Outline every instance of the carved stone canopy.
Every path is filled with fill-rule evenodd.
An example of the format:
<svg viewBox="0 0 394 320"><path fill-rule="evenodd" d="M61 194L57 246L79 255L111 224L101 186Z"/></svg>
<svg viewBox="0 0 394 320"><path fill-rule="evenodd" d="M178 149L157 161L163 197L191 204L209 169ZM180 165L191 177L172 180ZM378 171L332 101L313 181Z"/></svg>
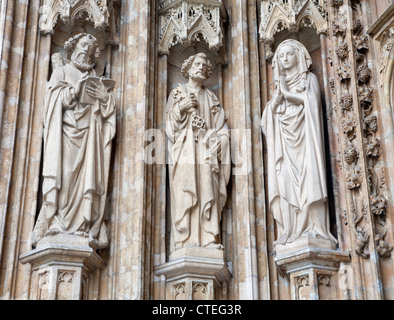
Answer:
<svg viewBox="0 0 394 320"><path fill-rule="evenodd" d="M326 32L328 30L327 11L327 0L263 0L261 3L261 21L259 29L260 37L260 41L266 44L266 58L270 59L273 55L271 46L274 42L274 35L284 30L288 30L291 32L297 32L300 28L305 27L316 29L318 34Z"/></svg>
<svg viewBox="0 0 394 320"><path fill-rule="evenodd" d="M41 8L40 29L41 33L54 33L55 26L60 18L65 25L72 24L76 21L82 19L94 23L95 29L102 30L109 26L110 9L116 0L44 0Z"/></svg>
<svg viewBox="0 0 394 320"><path fill-rule="evenodd" d="M223 4L221 0L190 0L186 1L178 0L162 0L159 5L159 53L163 55L169 55L171 47L180 44L186 47L191 46L202 41L206 42L211 50L218 51L223 45L224 38L223 37L222 25L225 18L225 12Z"/></svg>

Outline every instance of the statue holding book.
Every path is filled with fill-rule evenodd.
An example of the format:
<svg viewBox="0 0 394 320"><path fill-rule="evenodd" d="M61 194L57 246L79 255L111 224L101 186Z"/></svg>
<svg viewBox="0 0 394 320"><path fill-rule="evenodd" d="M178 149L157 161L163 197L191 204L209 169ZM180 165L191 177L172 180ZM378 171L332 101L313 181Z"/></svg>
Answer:
<svg viewBox="0 0 394 320"><path fill-rule="evenodd" d="M50 238L54 241L61 239L78 239L94 248L105 248L108 243L106 228L103 222L108 182L108 176L111 154L111 146L116 130L115 121L116 114L113 90L115 81L97 76L94 67L100 53L96 38L89 34L81 33L68 40L65 44L65 51L70 62L62 65L57 64L47 85L43 113L44 124L43 177L42 189L43 197L43 203L33 233L33 246L38 245L41 240Z"/></svg>

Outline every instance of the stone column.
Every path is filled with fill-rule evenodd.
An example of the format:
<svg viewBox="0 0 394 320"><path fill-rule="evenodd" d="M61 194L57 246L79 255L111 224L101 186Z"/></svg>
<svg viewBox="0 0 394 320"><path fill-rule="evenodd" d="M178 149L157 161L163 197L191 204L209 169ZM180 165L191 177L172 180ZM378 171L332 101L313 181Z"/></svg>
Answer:
<svg viewBox="0 0 394 320"><path fill-rule="evenodd" d="M117 131L113 171L113 191L111 199L111 206L109 232L111 236L108 252L108 267L102 271L100 281L100 298L115 300L136 300L149 299L149 291L151 271L151 234L152 212L151 208L152 194L152 171L144 161L145 137L146 131L152 127L152 117L155 93L154 74L154 65L152 57L155 53L154 38L155 27L154 18L156 1L122 1L120 24L120 46L113 58L113 77L117 82L119 105L117 112Z"/></svg>
<svg viewBox="0 0 394 320"><path fill-rule="evenodd" d="M234 299L245 299L249 300L262 299L270 299L270 291L267 246L267 228L265 200L263 156L263 141L260 124L258 120L261 116L259 61L257 31L256 1L237 1L233 0L227 2L229 17L229 56L228 74L224 81L226 93L225 101L229 107L229 126L232 130L231 144L233 169L232 174L232 198L231 208L233 223L233 271L236 287L230 288L234 290Z"/></svg>
<svg viewBox="0 0 394 320"><path fill-rule="evenodd" d="M30 250L29 233L33 228L37 203L38 178L40 166L42 135L41 108L45 84L48 77L50 38L40 36L38 31L39 9L39 1L1 1L1 19L0 36L1 40L0 91L0 207L0 296L4 299L28 299L28 291L30 272L30 265L21 265L18 259L21 253Z"/></svg>

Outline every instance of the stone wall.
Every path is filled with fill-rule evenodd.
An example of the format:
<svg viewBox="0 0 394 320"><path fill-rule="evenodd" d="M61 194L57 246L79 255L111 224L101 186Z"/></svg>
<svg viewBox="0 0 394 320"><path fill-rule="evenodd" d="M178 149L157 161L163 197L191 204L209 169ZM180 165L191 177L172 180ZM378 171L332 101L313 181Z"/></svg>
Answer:
<svg viewBox="0 0 394 320"><path fill-rule="evenodd" d="M180 293L201 298L267 300L298 299L393 299L393 231L394 158L393 69L393 0L352 0L302 1L303 6L293 16L279 1L263 0L183 1L102 1L103 11L84 8L81 15L75 14L79 8L70 7L70 15L53 16L41 8L48 1L1 1L0 132L0 297L5 300L64 298L99 300L154 299L172 299ZM109 240L109 246L79 259L82 280L76 295L66 295L74 289L69 284L76 280L60 270L55 285L48 280L37 262L29 260L32 248L31 235L42 203L43 109L45 86L52 72L51 54L62 51L65 40L79 32L93 33L100 42L101 58L97 68L116 81L116 136L113 144L105 219ZM313 246L292 256L281 257L275 252L274 243L277 238L275 219L267 208L267 145L261 130L262 113L273 94L272 54L284 39L297 39L310 51L313 62L312 70L318 76L322 99L331 232L338 240L337 249L330 251L315 251ZM195 52L205 52L214 63L213 75L206 84L220 99L231 131L232 172L227 189L227 201L222 214L220 240L224 248L218 273L198 275L192 267L179 270L168 264L171 249L169 180L166 159L165 111L168 95L176 84L183 81L180 70L183 60ZM209 8L214 21L209 25L197 23L193 28L165 33L170 9L182 10L186 3L198 3ZM155 138L154 162L146 160L153 134ZM178 280L191 286L173 291ZM56 263L50 265L49 273L56 269ZM85 16L85 11L99 13ZM185 31L184 39L177 35Z"/></svg>

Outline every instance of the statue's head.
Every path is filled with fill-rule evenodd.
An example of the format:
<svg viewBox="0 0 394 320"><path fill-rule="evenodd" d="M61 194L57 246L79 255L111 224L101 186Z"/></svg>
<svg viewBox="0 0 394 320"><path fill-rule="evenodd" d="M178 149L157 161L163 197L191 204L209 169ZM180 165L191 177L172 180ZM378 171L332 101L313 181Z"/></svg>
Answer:
<svg viewBox="0 0 394 320"><path fill-rule="evenodd" d="M297 92L303 92L305 89L307 75L309 72L312 64L312 60L309 53L304 45L300 42L292 39L289 39L284 41L280 44L276 50L272 63L273 72L274 80L277 86L279 80L281 76L285 76L291 74L295 74L300 75L302 79L302 83L296 88Z"/></svg>
<svg viewBox="0 0 394 320"><path fill-rule="evenodd" d="M67 58L69 58L75 66L84 71L87 71L92 69L98 60L100 55L100 51L97 40L95 37L90 34L86 33L80 33L66 41L64 48L65 48Z"/></svg>
<svg viewBox="0 0 394 320"><path fill-rule="evenodd" d="M206 54L202 53L198 53L198 54L190 56L187 60L185 60L182 66L181 71L185 78L190 78L194 80L205 80L212 76L212 71L213 67L211 62L207 59Z"/></svg>
<svg viewBox="0 0 394 320"><path fill-rule="evenodd" d="M287 71L293 68L297 67L300 73L305 73L309 71L312 61L309 53L303 44L298 41L291 39L282 42L278 47L275 53L273 60L273 67L276 72L275 76L285 75Z"/></svg>
<svg viewBox="0 0 394 320"><path fill-rule="evenodd" d="M278 58L280 67L282 71L290 70L290 69L298 67L300 55L296 47L291 45L292 44L288 44L281 46L281 47L278 53Z"/></svg>

